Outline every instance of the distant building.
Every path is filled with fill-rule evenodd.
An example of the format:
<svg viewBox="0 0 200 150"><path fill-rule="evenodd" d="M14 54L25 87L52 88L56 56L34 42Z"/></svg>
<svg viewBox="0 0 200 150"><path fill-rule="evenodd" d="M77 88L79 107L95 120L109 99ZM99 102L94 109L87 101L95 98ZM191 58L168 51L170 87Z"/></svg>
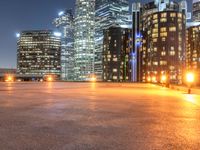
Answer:
<svg viewBox="0 0 200 150"><path fill-rule="evenodd" d="M95 61L94 65L95 73L97 77L98 80L102 80L102 74L103 70L102 65L102 61L103 43L103 31L108 28L115 24L119 25L122 28L127 28L131 27L131 19L129 9L129 1L127 0L96 0L95 11Z"/></svg>
<svg viewBox="0 0 200 150"><path fill-rule="evenodd" d="M187 31L186 46L187 44L186 55L186 62L187 70L192 71L194 71L196 74L196 78L199 85L200 83L200 25L196 26L193 26L188 28Z"/></svg>
<svg viewBox="0 0 200 150"><path fill-rule="evenodd" d="M18 39L17 46L18 44L17 55L17 73L20 75L35 77L47 75L51 74L60 77L61 71L60 61L61 45L60 33L54 33L53 31L49 30L37 30L35 31L22 31Z"/></svg>
<svg viewBox="0 0 200 150"><path fill-rule="evenodd" d="M169 83L181 84L183 79L183 73L185 65L185 40L186 20L186 16L185 11L181 10L177 2L170 3L166 0L166 4L159 5L158 11L155 11L156 6L152 3L145 5L145 10L143 7L142 22L142 36L143 34L142 43L142 48L141 52L142 60L140 66L142 73L142 82L148 82L151 78L152 82L161 82L161 75L167 75ZM149 6L150 10L147 9Z"/></svg>
<svg viewBox="0 0 200 150"><path fill-rule="evenodd" d="M130 29L125 29L118 26L114 27L114 26L108 29L104 30L104 39L103 58L103 80L107 82L131 82L131 61L132 41L132 30Z"/></svg>
<svg viewBox="0 0 200 150"><path fill-rule="evenodd" d="M74 69L75 65L74 58L74 18L72 10L66 10L59 13L57 18L55 19L54 19L53 23L62 34L61 39L61 76L62 80L73 81L74 79Z"/></svg>
<svg viewBox="0 0 200 150"><path fill-rule="evenodd" d="M95 41L95 37L94 39L95 33L95 0L76 0L75 17L75 36L74 34L75 40L75 44L74 42L75 50L75 80L78 81L86 81L90 80L90 78L94 73L94 59Z"/></svg>
<svg viewBox="0 0 200 150"><path fill-rule="evenodd" d="M200 1L198 0L193 0L193 21L196 22L200 22Z"/></svg>
<svg viewBox="0 0 200 150"><path fill-rule="evenodd" d="M16 74L17 70L16 69L6 68L0 68L0 72L1 76L3 74Z"/></svg>

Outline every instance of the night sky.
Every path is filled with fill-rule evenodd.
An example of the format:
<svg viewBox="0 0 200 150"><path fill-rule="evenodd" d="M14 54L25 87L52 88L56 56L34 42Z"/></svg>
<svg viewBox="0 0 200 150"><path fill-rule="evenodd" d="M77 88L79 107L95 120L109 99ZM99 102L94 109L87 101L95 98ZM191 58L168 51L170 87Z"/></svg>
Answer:
<svg viewBox="0 0 200 150"><path fill-rule="evenodd" d="M44 29L54 29L53 25L51 24L53 19L56 17L58 12L64 9L74 8L74 6L75 0L0 0L0 19L1 17L0 24L0 68L15 68L16 66L16 40L17 40L15 36L16 33L21 31L21 30ZM189 3L191 8L191 1L193 0L188 0ZM131 0L131 2L136 1L141 1L139 0ZM148 2L148 0L143 0L143 2Z"/></svg>

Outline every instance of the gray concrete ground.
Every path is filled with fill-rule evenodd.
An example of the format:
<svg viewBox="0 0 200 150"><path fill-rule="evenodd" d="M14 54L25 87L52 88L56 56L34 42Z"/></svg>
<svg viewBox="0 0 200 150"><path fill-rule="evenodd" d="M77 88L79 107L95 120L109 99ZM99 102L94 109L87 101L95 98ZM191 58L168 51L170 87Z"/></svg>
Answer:
<svg viewBox="0 0 200 150"><path fill-rule="evenodd" d="M200 95L188 95L181 92L175 91L152 85L142 84L122 84L100 83L0 83L0 150L175 150L200 150Z"/></svg>

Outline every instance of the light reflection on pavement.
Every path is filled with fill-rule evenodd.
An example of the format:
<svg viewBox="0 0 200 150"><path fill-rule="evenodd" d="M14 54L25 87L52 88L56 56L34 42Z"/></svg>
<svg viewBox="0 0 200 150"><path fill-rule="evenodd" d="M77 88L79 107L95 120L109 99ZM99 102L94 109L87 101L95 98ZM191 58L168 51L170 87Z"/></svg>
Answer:
<svg viewBox="0 0 200 150"><path fill-rule="evenodd" d="M200 146L200 95L189 95L179 91L175 91L165 88L148 84L123 84L101 83L0 83L0 149L5 150L25 150L29 149L44 150L96 150L149 150L153 149L170 150L176 149L178 150L191 149L198 150Z"/></svg>

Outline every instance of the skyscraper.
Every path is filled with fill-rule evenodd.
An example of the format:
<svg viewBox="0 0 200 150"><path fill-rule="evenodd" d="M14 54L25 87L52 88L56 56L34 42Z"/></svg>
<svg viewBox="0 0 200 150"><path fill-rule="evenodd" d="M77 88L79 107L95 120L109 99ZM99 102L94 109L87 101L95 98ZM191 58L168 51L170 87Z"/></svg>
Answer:
<svg viewBox="0 0 200 150"><path fill-rule="evenodd" d="M58 14L58 18L56 18L53 22L53 23L58 29L62 34L61 41L61 77L63 80L67 80L70 81L74 80L74 59L74 17L72 11L73 10L66 10L64 11L63 11Z"/></svg>
<svg viewBox="0 0 200 150"><path fill-rule="evenodd" d="M119 27L120 26L113 26L103 31L105 32L104 33L104 39L103 58L103 81L122 82L131 82L131 61L132 41L132 30Z"/></svg>
<svg viewBox="0 0 200 150"><path fill-rule="evenodd" d="M161 76L166 75L170 83L174 83L178 84L182 83L183 79L183 73L185 65L185 40L186 20L186 16L185 12L179 9L179 4L175 2L171 3L168 3L168 5L162 5L166 7L165 8L149 14L150 15L146 15L147 10L143 12L145 15L142 16L142 36L143 34L142 43L142 49L141 53L142 57L141 68L142 74L142 78L144 82L148 82L150 80L153 82L161 82ZM147 8L148 12L151 12L148 10Z"/></svg>
<svg viewBox="0 0 200 150"><path fill-rule="evenodd" d="M34 77L37 76L42 76L51 74L60 77L61 70L60 61L61 43L60 34L58 33L54 33L53 31L49 30L38 30L34 31L24 31L20 33L17 44L18 45L17 54L17 73L21 75L25 75Z"/></svg>
<svg viewBox="0 0 200 150"><path fill-rule="evenodd" d="M80 81L85 81L90 80L90 78L94 73L94 56L95 42L94 38L95 30L95 0L76 0L75 19L75 80Z"/></svg>
<svg viewBox="0 0 200 150"><path fill-rule="evenodd" d="M200 20L200 0L193 0L193 21L195 22L199 22Z"/></svg>
<svg viewBox="0 0 200 150"><path fill-rule="evenodd" d="M102 61L103 41L103 32L106 28L107 29L113 25L113 24L118 25L123 28L131 28L131 19L129 11L129 4L128 0L96 0L95 14L96 18L95 23L95 74L97 75L97 79L100 80L102 80L102 68Z"/></svg>

